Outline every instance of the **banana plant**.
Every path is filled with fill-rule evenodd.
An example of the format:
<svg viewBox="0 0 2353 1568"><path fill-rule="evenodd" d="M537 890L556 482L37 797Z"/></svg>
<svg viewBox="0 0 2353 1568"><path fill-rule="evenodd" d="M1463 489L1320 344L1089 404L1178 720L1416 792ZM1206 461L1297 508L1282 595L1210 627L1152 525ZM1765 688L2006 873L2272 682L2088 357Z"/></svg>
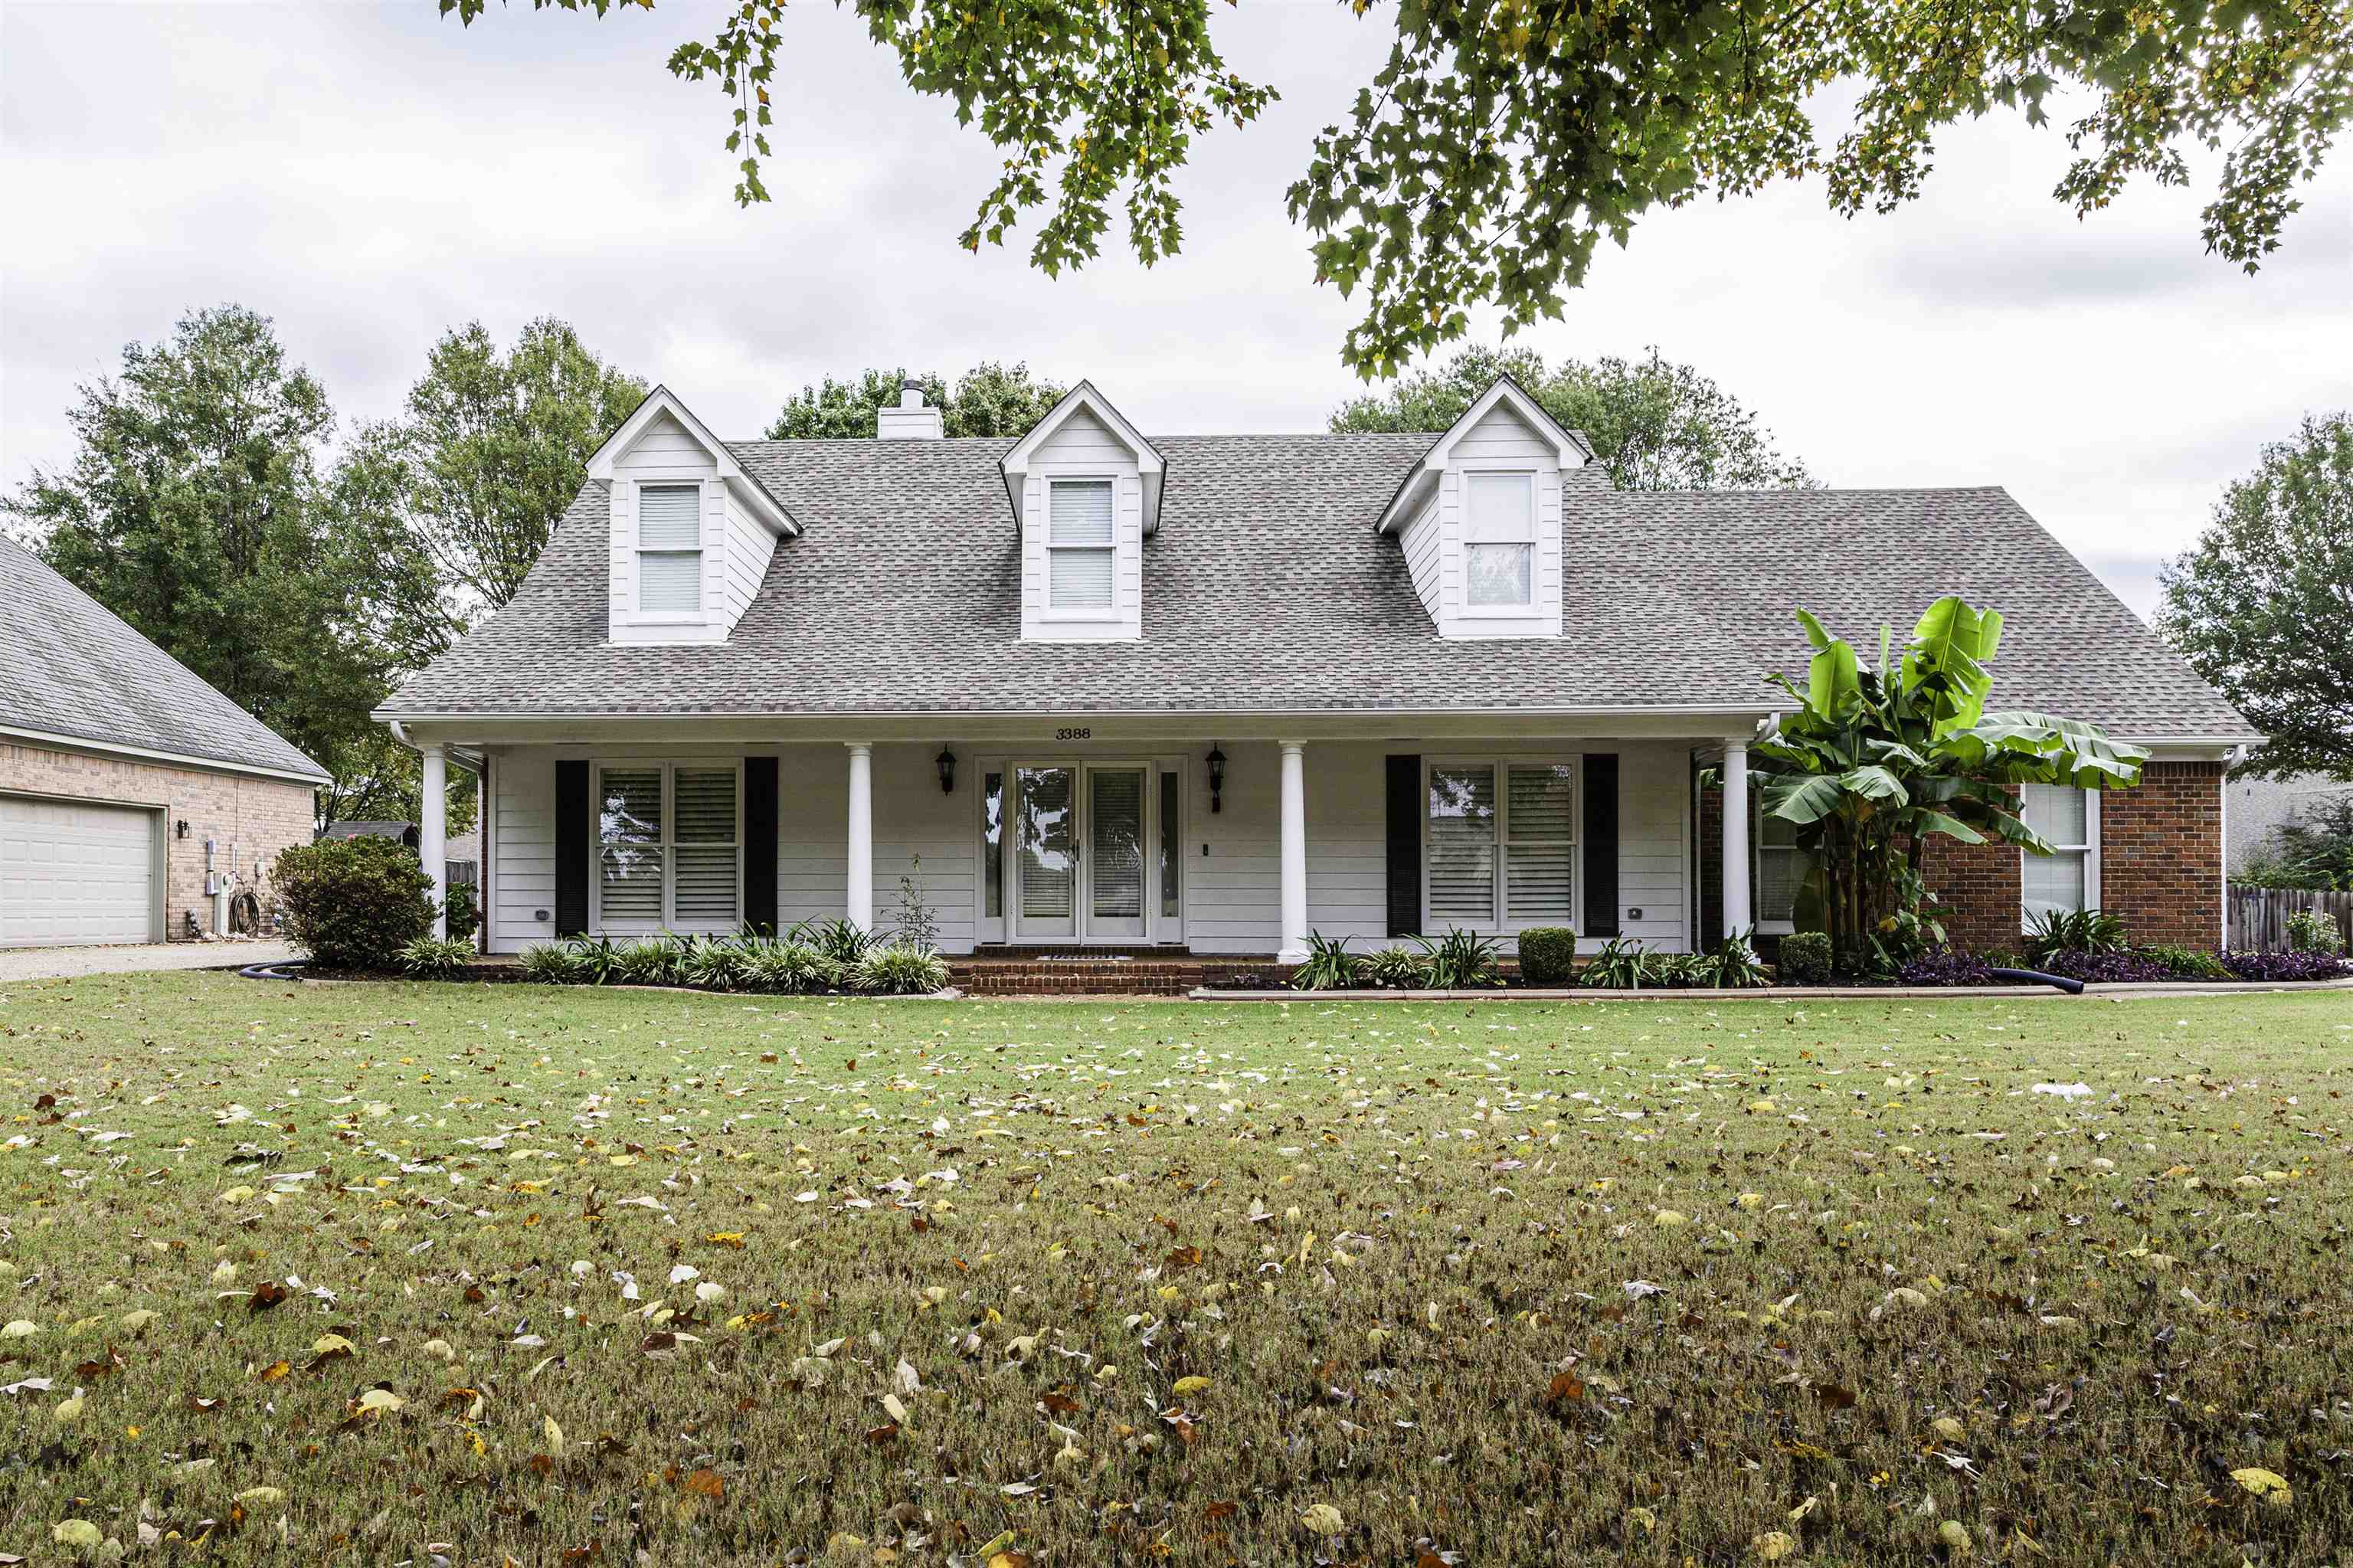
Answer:
<svg viewBox="0 0 2353 1568"><path fill-rule="evenodd" d="M2041 855L2053 851L2020 816L2019 787L2033 781L2102 789L2137 785L2147 751L2109 738L2094 725L2032 712L1987 712L2002 615L1947 595L1929 607L1899 651L1883 625L1874 665L1807 610L1796 612L1813 650L1802 688L1782 673L1765 677L1796 705L1751 751L1766 812L1796 824L1798 844L1812 855L1813 868L1799 898L1799 925L1828 931L1842 965L1894 959L1944 939L1922 872L1926 842L1940 835L1970 845L1997 841Z"/></svg>

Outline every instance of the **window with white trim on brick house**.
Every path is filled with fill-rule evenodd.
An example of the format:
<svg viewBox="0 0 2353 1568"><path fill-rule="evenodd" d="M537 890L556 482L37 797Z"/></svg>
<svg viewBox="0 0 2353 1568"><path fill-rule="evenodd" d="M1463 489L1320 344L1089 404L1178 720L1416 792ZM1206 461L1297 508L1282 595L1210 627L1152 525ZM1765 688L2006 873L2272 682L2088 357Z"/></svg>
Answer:
<svg viewBox="0 0 2353 1568"><path fill-rule="evenodd" d="M2021 927L2030 927L2038 916L2099 907L2099 792L2063 785L2031 783L2023 786L2020 815L2028 827L2054 847L2047 857L2021 850Z"/></svg>

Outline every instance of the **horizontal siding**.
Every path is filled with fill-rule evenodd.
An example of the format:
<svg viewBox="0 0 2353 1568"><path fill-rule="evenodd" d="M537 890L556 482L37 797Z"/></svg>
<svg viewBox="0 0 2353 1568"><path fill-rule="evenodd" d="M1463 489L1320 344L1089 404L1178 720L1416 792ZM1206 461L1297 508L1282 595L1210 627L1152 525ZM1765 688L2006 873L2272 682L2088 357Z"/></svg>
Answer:
<svg viewBox="0 0 2353 1568"><path fill-rule="evenodd" d="M1082 408L1074 409L1034 451L1031 461L1037 464L1076 465L1100 465L1106 471L1135 467L1141 455L1132 450L1090 411Z"/></svg>
<svg viewBox="0 0 2353 1568"><path fill-rule="evenodd" d="M666 414L652 421L626 452L617 455L613 467L617 476L632 479L651 475L678 475L691 471L697 476L716 474L714 457L677 420Z"/></svg>

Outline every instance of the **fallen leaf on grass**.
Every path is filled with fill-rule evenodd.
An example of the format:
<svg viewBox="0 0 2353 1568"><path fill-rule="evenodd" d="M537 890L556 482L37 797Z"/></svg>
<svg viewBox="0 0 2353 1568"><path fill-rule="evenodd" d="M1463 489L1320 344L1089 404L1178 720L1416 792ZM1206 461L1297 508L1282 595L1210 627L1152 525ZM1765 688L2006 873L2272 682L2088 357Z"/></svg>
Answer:
<svg viewBox="0 0 2353 1568"><path fill-rule="evenodd" d="M1301 1515L1301 1524L1310 1531L1325 1536L1336 1536L1345 1529L1345 1518L1337 1508L1327 1503L1319 1503L1308 1507Z"/></svg>
<svg viewBox="0 0 2353 1568"><path fill-rule="evenodd" d="M2250 1467L2234 1469L2231 1472L2232 1478L2247 1491L2260 1498L2270 1507L2285 1507L2292 1501L2292 1490L2285 1478L2266 1468Z"/></svg>
<svg viewBox="0 0 2353 1568"><path fill-rule="evenodd" d="M1799 1547L1798 1539L1785 1531L1774 1531L1758 1534L1751 1540L1752 1550L1763 1560L1768 1562L1778 1561L1795 1552Z"/></svg>

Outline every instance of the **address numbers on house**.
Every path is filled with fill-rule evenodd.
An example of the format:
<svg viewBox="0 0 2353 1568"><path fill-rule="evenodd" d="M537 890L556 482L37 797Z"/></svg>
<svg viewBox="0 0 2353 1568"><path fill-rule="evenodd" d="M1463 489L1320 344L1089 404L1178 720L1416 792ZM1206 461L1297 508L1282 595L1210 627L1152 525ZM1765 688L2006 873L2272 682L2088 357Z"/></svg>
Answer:
<svg viewBox="0 0 2353 1568"><path fill-rule="evenodd" d="M1092 731L1090 726L1065 726L1056 729L1055 737L1057 741L1079 741L1092 739Z"/></svg>

